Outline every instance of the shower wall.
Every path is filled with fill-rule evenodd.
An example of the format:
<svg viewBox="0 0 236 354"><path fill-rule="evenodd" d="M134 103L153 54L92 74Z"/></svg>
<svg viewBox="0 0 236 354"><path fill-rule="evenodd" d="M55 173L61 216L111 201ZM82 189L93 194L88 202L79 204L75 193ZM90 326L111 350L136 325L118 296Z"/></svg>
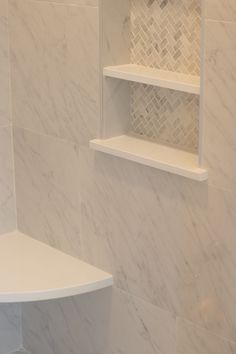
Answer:
<svg viewBox="0 0 236 354"><path fill-rule="evenodd" d="M0 0L0 235L7 232L15 230L16 226L15 203L13 157L12 133L11 118L10 95L10 76L9 53L8 19L8 4L7 0ZM21 343L20 326L20 308L16 305L0 305L0 354L5 354L10 352L19 347Z"/></svg>
<svg viewBox="0 0 236 354"><path fill-rule="evenodd" d="M235 93L236 51L236 0L205 0L203 4L204 50L203 106L204 122L203 150L204 162L210 173L209 183L199 183L133 163L93 152L88 147L89 139L96 137L96 126L100 112L99 99L99 4L96 0L10 0L10 28L12 88L18 223L20 230L114 274L115 282L112 296L105 291L86 297L23 306L23 333L25 345L35 354L64 354L68 352L75 354L145 354L223 354L236 354L236 295L235 283L236 175L235 153L236 147ZM127 20L123 15L127 0L102 0L112 6L118 22Z"/></svg>

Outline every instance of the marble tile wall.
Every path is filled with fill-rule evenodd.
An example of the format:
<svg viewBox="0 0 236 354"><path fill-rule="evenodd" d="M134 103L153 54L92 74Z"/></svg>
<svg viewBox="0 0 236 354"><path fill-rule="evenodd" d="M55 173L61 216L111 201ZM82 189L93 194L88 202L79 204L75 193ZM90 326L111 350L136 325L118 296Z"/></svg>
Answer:
<svg viewBox="0 0 236 354"><path fill-rule="evenodd" d="M236 138L236 121L235 116L236 104L235 95L236 79L235 75L236 65L235 56L236 14L233 22L232 19L231 7L229 5L229 12L228 17L224 10L222 13L223 18L231 18L230 21L220 21L206 20L205 34L207 43L206 50L205 75L205 109L204 150L203 148L205 163L209 169L210 177L210 183L216 187L234 192L236 192L236 167L235 160ZM208 14L211 8L211 1L208 8L206 6L206 14ZM213 19L219 15L214 8L213 15Z"/></svg>
<svg viewBox="0 0 236 354"><path fill-rule="evenodd" d="M77 298L45 303L23 305L23 331L26 348L37 354L58 354L67 352L79 354L147 354L236 354L236 271L235 267L236 191L236 169L235 159L236 141L234 93L236 89L235 70L236 46L236 3L208 0L204 2L205 53L204 64L204 120L203 143L204 163L210 171L209 182L201 184L126 161L92 152L88 147L89 138L96 136L96 124L99 114L99 56L98 3L91 1L67 0L55 1L33 0L10 0L10 28L13 106L18 223L20 230L113 273L115 280L113 294L101 292ZM112 48L111 37L106 40L106 48Z"/></svg>
<svg viewBox="0 0 236 354"><path fill-rule="evenodd" d="M109 288L96 293L88 294L76 297L52 301L48 301L23 305L23 318L22 325L24 346L33 354L43 353L48 354L63 354L67 353L74 354L102 354L106 353L110 325L111 291Z"/></svg>
<svg viewBox="0 0 236 354"><path fill-rule="evenodd" d="M88 140L96 135L96 121L98 106L98 84L97 69L98 63L96 55L91 57L90 52L98 52L98 7L86 6L70 6L60 3L41 1L10 1L10 20L12 24L10 28L11 41L12 79L13 117L15 126L29 130L82 144L86 144ZM84 70L82 63L86 63L88 70Z"/></svg>
<svg viewBox="0 0 236 354"><path fill-rule="evenodd" d="M15 199L14 184L13 155L11 118L10 95L10 77L9 54L8 18L8 0L1 0L0 3L0 235L6 232L13 231L16 227ZM0 305L0 354L5 354L15 350L21 345L20 325L20 310L18 306Z"/></svg>
<svg viewBox="0 0 236 354"><path fill-rule="evenodd" d="M12 305L4 304L0 304L0 354L7 354L11 353L20 348L22 343L21 330L21 307L17 304Z"/></svg>

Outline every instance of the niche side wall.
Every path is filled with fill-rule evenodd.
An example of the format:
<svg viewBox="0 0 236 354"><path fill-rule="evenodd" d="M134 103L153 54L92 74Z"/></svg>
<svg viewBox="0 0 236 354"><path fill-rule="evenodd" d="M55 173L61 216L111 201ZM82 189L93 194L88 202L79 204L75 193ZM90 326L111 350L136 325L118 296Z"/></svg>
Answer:
<svg viewBox="0 0 236 354"><path fill-rule="evenodd" d="M10 78L9 55L8 21L8 3L6 0L2 0L0 6L0 78L1 76L0 85L0 168L1 172L0 177L0 234L14 230L16 228L15 205L14 185L13 174L12 138L10 101Z"/></svg>

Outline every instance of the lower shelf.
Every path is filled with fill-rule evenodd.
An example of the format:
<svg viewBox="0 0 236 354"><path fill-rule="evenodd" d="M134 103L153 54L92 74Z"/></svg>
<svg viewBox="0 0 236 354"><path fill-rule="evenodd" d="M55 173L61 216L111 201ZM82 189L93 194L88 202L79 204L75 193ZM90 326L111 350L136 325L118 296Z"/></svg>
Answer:
<svg viewBox="0 0 236 354"><path fill-rule="evenodd" d="M187 152L151 142L140 139L131 136L124 135L111 138L105 140L97 139L90 141L90 147L95 150L132 161L178 175L198 181L202 181L207 180L208 174L206 170L199 167L198 162L198 156L192 153Z"/></svg>
<svg viewBox="0 0 236 354"><path fill-rule="evenodd" d="M0 236L0 303L7 303L28 302L61 298L87 293L111 286L113 282L111 275L86 263L81 261L31 238L19 232L5 234Z"/></svg>

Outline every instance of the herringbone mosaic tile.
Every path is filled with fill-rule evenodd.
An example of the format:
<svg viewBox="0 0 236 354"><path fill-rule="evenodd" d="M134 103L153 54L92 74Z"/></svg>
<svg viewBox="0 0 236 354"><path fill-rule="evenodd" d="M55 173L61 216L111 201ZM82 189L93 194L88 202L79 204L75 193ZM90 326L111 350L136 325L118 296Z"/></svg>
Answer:
<svg viewBox="0 0 236 354"><path fill-rule="evenodd" d="M201 15L200 0L131 0L131 62L142 65L173 71L198 75L200 71L200 31ZM131 84L131 131L145 138L160 142L174 145L191 150L196 150L198 143L198 123L199 101L198 97L184 93L137 84Z"/></svg>
<svg viewBox="0 0 236 354"><path fill-rule="evenodd" d="M195 75L199 75L200 69L200 37L201 15L200 0L131 0L131 62L142 65L159 68L166 70L188 73Z"/></svg>
<svg viewBox="0 0 236 354"><path fill-rule="evenodd" d="M147 139L176 146L193 151L197 150L198 130L198 122L199 100L197 96L166 89L159 88L155 88L151 86L132 83L131 86L131 122L130 131Z"/></svg>

